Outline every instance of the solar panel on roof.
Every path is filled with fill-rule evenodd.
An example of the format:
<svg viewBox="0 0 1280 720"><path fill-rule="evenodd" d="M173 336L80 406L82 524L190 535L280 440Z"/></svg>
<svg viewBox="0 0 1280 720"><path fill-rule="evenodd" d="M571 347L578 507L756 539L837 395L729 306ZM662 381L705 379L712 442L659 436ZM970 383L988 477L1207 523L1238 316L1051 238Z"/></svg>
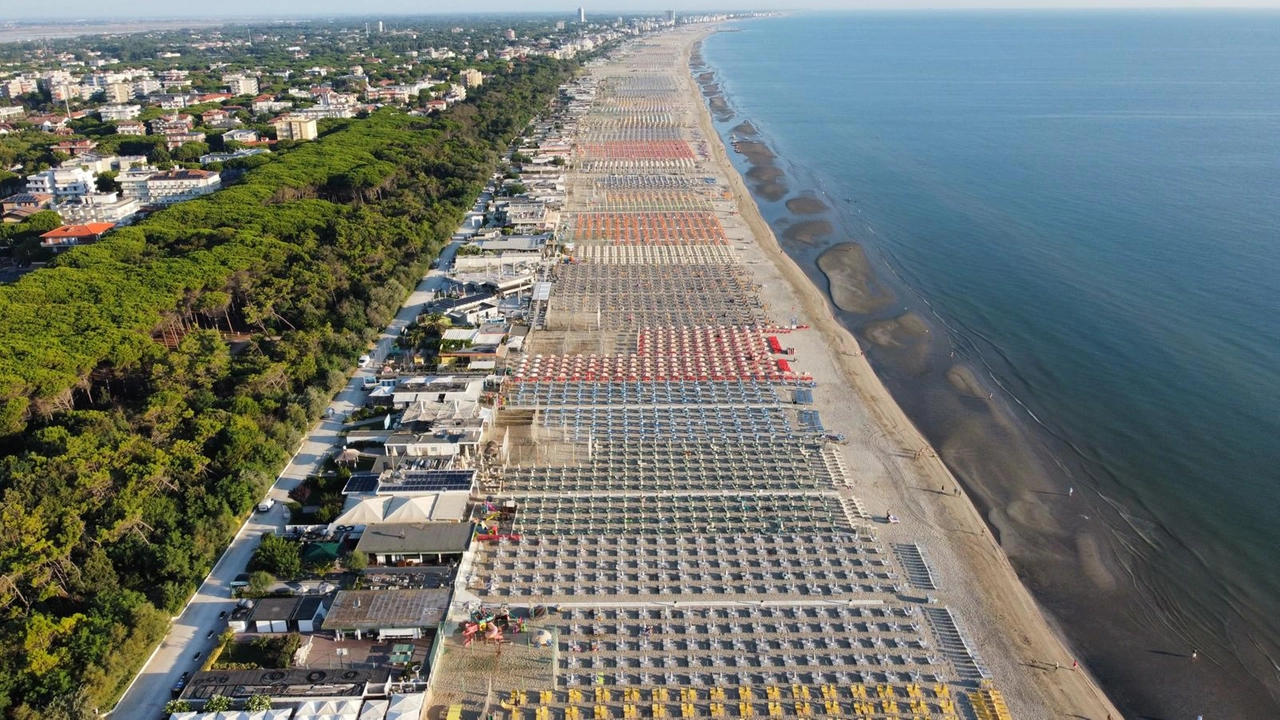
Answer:
<svg viewBox="0 0 1280 720"><path fill-rule="evenodd" d="M344 487L342 493L345 494L361 494L373 492L378 488L378 475L371 473L358 473L352 475Z"/></svg>
<svg viewBox="0 0 1280 720"><path fill-rule="evenodd" d="M455 490L468 490L472 487L475 470L428 470L426 471L410 471L379 485L379 491L441 492Z"/></svg>

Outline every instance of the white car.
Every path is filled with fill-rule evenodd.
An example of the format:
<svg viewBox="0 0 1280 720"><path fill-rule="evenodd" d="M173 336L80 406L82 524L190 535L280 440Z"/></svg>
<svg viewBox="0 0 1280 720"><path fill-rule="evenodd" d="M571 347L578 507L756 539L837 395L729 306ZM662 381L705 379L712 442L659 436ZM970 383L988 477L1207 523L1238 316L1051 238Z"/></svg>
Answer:
<svg viewBox="0 0 1280 720"><path fill-rule="evenodd" d="M369 355L365 354L360 356L358 360L358 366L361 368L366 368L372 364L372 359Z"/></svg>

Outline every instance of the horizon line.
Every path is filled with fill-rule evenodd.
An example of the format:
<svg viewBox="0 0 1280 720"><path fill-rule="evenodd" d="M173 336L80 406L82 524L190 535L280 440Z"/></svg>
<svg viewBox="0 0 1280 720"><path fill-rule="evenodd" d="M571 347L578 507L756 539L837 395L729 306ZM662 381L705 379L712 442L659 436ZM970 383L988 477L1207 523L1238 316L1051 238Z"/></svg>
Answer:
<svg viewBox="0 0 1280 720"><path fill-rule="evenodd" d="M498 17L526 16L531 17L550 17L573 14L554 10L469 11L465 10L427 11L418 12L351 12L292 14L280 13L229 15L225 13L167 15L88 15L66 18L27 16L12 17L0 23L0 29L25 24L70 24L108 21L116 24L151 21L207 21L227 25L251 21L309 21L327 19L461 17L493 16ZM781 14L904 13L947 13L994 12L1027 13L1076 12L1095 13L1134 12L1154 13L1167 12L1280 12L1280 1L1273 5L1234 5L1222 7L1199 5L1124 5L1108 6L1086 5L1027 6L911 7L792 8L782 9L692 10L676 11L678 16L768 12ZM617 10L593 13L595 16L630 17L660 14L663 10ZM114 34L107 30L102 34Z"/></svg>

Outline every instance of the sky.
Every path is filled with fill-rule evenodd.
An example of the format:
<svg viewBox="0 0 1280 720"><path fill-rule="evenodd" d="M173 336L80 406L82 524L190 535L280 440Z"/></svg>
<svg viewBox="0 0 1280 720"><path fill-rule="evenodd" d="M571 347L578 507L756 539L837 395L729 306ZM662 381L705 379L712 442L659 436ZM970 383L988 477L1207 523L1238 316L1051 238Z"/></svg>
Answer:
<svg viewBox="0 0 1280 720"><path fill-rule="evenodd" d="M515 12L559 13L572 17L578 4L533 0L366 0L357 4L346 0L278 0L274 3L264 3L259 0L219 0L214 3L175 3L170 0L127 0L118 4L99 0L61 0L55 3L26 3L13 0L9 7L0 11L0 24L7 20L51 20L198 17L225 19L272 16L361 15L379 14L396 15L438 13ZM766 9L783 10L929 9L1016 8L1054 9L1069 8L1091 8L1098 9L1190 7L1215 9L1225 7L1258 8L1280 8L1280 0L777 0L704 0L693 5L671 0L581 0L589 15L673 9L677 12Z"/></svg>

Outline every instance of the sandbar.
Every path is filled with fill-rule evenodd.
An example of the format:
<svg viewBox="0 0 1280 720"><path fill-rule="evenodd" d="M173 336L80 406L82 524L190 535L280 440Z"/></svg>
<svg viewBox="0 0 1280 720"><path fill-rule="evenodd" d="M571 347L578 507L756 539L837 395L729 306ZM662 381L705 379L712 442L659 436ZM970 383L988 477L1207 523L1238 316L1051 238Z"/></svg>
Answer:
<svg viewBox="0 0 1280 720"><path fill-rule="evenodd" d="M786 205L787 209L792 213L798 215L822 214L830 209L826 204L816 198L805 196L800 196L787 200Z"/></svg>
<svg viewBox="0 0 1280 720"><path fill-rule="evenodd" d="M862 246L856 243L842 243L831 248L818 257L817 265L827 277L833 302L843 311L861 314L869 314L885 307L895 300L894 293L876 280Z"/></svg>

